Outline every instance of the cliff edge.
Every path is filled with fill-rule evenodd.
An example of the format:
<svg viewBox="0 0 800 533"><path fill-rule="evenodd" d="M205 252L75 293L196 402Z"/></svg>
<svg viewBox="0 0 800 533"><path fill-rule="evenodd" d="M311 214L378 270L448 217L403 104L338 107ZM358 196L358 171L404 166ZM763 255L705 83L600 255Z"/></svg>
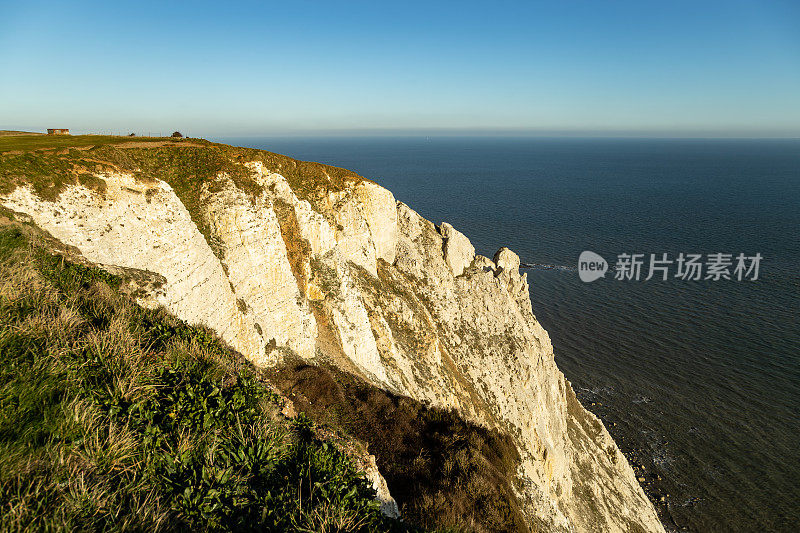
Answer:
<svg viewBox="0 0 800 533"><path fill-rule="evenodd" d="M206 325L256 365L269 368L291 360L333 365L380 388L439 408L452 408L467 419L511 435L522 459L513 484L531 529L550 531L659 532L664 530L629 465L600 421L581 406L554 360L551 341L532 310L526 276L519 273L519 257L504 247L491 259L476 254L467 237L445 222L437 227L379 185L343 169L299 161L267 152L192 141L184 143L82 143L81 149L59 147L5 152L0 165L0 204L28 216L40 227L96 264L150 271L164 279L156 286L143 287L137 294L139 303L151 307L161 305L186 322Z"/></svg>

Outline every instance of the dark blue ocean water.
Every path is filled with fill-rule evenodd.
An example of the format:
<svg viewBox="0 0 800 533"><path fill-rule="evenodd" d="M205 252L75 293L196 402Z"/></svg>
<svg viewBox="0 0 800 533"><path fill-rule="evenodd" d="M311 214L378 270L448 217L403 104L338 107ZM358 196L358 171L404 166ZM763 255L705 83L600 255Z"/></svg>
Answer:
<svg viewBox="0 0 800 533"><path fill-rule="evenodd" d="M397 198L434 222L448 221L468 236L481 254L491 256L501 245L514 249L525 262L574 267L582 250L596 251L613 265L619 253L727 253L763 256L758 281L615 281L612 274L591 284L581 282L574 270L528 270L534 311L552 337L557 362L588 407L601 416L626 453L645 468L655 494L668 494L665 520L694 531L798 531L800 521L800 140L693 140L445 138L358 138L354 139L223 139L228 143L254 147L349 168L391 189Z"/></svg>

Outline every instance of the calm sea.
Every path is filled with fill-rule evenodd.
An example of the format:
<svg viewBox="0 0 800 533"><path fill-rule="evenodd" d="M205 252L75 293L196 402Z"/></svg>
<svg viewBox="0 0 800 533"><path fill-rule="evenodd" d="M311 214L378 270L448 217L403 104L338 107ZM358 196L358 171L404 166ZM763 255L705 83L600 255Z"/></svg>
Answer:
<svg viewBox="0 0 800 533"><path fill-rule="evenodd" d="M570 267L566 269L529 269L534 312L552 336L557 362L587 407L603 418L625 452L643 467L652 494L668 498L661 514L673 527L699 531L798 531L800 527L800 184L800 140L690 140L450 138L286 139L222 139L228 142L349 168L389 188L398 198L434 222L448 221L468 236L480 254L491 256L502 245L514 249L526 263ZM593 250L614 265L619 254L721 253L762 255L758 281L687 281L682 280L616 281L612 274L592 283L581 282L575 269L582 250Z"/></svg>

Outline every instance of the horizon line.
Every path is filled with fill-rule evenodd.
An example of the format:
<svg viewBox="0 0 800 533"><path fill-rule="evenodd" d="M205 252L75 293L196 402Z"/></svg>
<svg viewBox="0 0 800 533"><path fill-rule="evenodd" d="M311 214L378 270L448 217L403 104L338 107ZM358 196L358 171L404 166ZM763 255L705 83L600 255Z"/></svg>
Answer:
<svg viewBox="0 0 800 533"><path fill-rule="evenodd" d="M604 139L674 139L785 140L800 140L800 132L765 131L759 132L740 130L727 131L715 129L682 130L602 129L586 129L481 128L350 128L284 129L280 130L215 132L211 129L201 128L176 128L130 129L117 128L69 128L73 135L113 135L126 136L133 133L141 137L161 137L171 135L172 131L179 131L187 137L214 139L236 139L290 137L367 137L371 136L386 137L487 137ZM12 126L0 127L0 131L18 131L28 133L46 134L47 128Z"/></svg>

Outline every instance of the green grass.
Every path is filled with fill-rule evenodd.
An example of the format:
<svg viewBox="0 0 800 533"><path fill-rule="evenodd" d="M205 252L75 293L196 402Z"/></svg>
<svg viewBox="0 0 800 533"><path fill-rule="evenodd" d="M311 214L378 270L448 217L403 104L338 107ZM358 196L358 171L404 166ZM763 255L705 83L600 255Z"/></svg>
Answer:
<svg viewBox="0 0 800 533"><path fill-rule="evenodd" d="M194 142L168 137L137 137L102 135L6 135L0 137L0 152L17 151L46 150L110 145L133 142L151 142L158 143L169 142L178 145L182 142Z"/></svg>
<svg viewBox="0 0 800 533"><path fill-rule="evenodd" d="M371 487L340 448L318 438L315 425L304 415L288 421L280 414L281 400L261 374L227 348L208 330L186 325L163 311L141 309L117 289L124 280L93 267L74 263L43 249L43 237L29 226L0 220L0 531L162 531L166 530L367 531L402 531L409 527L381 516Z"/></svg>

